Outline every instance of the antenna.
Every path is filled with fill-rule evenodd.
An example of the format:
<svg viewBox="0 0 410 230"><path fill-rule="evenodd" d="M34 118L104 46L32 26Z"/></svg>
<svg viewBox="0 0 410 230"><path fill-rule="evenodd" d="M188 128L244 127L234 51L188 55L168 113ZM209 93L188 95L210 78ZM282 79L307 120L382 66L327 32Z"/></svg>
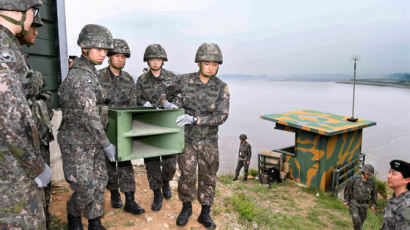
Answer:
<svg viewBox="0 0 410 230"><path fill-rule="evenodd" d="M356 77L356 66L358 59L358 57L356 56L353 58L354 62L354 70L353 87L353 94L352 111L352 116L349 118L347 118L348 121L353 122L357 122L358 119L354 117L354 113L355 97L355 93Z"/></svg>

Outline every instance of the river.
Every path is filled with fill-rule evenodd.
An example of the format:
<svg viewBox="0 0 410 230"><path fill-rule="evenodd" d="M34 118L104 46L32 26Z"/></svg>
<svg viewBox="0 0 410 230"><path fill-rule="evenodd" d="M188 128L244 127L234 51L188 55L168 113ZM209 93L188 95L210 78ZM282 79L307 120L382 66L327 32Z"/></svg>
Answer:
<svg viewBox="0 0 410 230"><path fill-rule="evenodd" d="M352 106L352 85L346 84L339 84L332 82L308 82L286 81L254 80L245 80L232 78L222 79L228 83L231 95L229 119L220 127L219 136L220 161L219 174L235 173L239 143L239 136L242 132L247 134L249 142L252 146L251 168L257 168L257 154L262 150L271 150L294 145L294 133L273 129L275 123L258 118L262 115L305 109L310 109L342 115L351 116ZM410 162L410 90L398 88L356 85L355 117L377 122L376 126L365 128L363 134L362 152L366 154L366 163L372 164L375 168L377 178L385 181L389 168L389 162L393 159L401 159Z"/></svg>

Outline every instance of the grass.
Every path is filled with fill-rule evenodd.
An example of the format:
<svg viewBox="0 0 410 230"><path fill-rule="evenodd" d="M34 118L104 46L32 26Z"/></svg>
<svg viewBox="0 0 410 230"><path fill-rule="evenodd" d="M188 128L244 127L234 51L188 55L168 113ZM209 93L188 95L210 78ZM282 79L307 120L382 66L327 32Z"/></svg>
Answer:
<svg viewBox="0 0 410 230"><path fill-rule="evenodd" d="M276 183L272 184L272 190L260 185L258 181L249 181L245 183L232 183L231 176L220 176L219 178L223 184L227 185L231 191L232 197L223 197L226 204L226 209L235 212L239 215L239 223L246 229L352 229L351 215L348 210L348 207L344 206L343 202L329 193L320 191L319 189L308 187L301 187L288 180L283 183ZM379 199L374 213L369 211L363 229L379 229L382 223L382 217L380 213L384 208L387 200ZM221 191L220 196L227 195ZM318 192L319 196L315 196Z"/></svg>
<svg viewBox="0 0 410 230"><path fill-rule="evenodd" d="M57 230L63 230L68 228L67 223L68 222L64 222L59 218L57 216L51 215L50 218L50 229Z"/></svg>
<svg viewBox="0 0 410 230"><path fill-rule="evenodd" d="M118 225L115 221L108 221L104 223L104 225L106 228L115 227Z"/></svg>
<svg viewBox="0 0 410 230"><path fill-rule="evenodd" d="M124 226L130 227L135 226L135 223L133 221L129 221L125 223Z"/></svg>
<svg viewBox="0 0 410 230"><path fill-rule="evenodd" d="M259 211L255 208L254 204L249 197L243 193L238 193L233 196L232 197L232 204L235 210L239 213L240 217L249 221L253 221L254 217L259 214Z"/></svg>
<svg viewBox="0 0 410 230"><path fill-rule="evenodd" d="M249 175L253 176L253 177L257 176L258 172L256 169L249 169Z"/></svg>
<svg viewBox="0 0 410 230"><path fill-rule="evenodd" d="M384 199L387 199L387 183L385 181L381 181L376 178L375 179L376 185L376 189L377 193L381 195Z"/></svg>

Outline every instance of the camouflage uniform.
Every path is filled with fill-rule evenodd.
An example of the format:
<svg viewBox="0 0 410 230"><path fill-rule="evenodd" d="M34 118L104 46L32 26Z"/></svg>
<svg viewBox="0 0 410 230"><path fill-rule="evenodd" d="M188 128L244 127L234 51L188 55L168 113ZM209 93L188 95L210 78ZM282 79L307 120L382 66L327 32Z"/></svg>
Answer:
<svg viewBox="0 0 410 230"><path fill-rule="evenodd" d="M405 191L407 192L402 193L398 196L397 197L393 194L391 198L389 199L385 209L384 208L383 224L380 230L397 230L401 229L405 230L409 229L410 224L408 220L406 221L402 213L405 208L410 209L410 191Z"/></svg>
<svg viewBox="0 0 410 230"><path fill-rule="evenodd" d="M216 183L216 176L219 166L218 134L218 126L224 123L228 117L229 113L229 102L230 96L227 84L214 75L206 84L201 82L197 72L185 74L178 77L174 84L181 87L181 92L182 98L181 102L186 114L198 117L200 121L200 125L185 125L185 152L178 155L178 164L181 171L181 176L178 182L178 191L179 197L182 202L191 202L195 199L196 191L196 169L198 164L198 191L197 195L199 202L203 205L212 205L214 199Z"/></svg>
<svg viewBox="0 0 410 230"><path fill-rule="evenodd" d="M49 143L54 140L52 129L51 121L53 114L52 106L53 104L51 91L46 91L42 90L45 86L45 80L40 72L33 71L27 60L28 55L25 55L27 65L30 69L28 74L21 80L23 84L23 89L32 112L39 132L40 144L41 151L43 159L50 166L50 158ZM44 193L45 197L44 208L46 218L47 228L49 227L49 213L48 209L51 197L51 183L49 183L47 187L44 188ZM40 13L37 13L37 15L33 20L31 27L39 27L43 26ZM25 37L19 38L21 43L30 46L34 44L27 41L26 42Z"/></svg>
<svg viewBox="0 0 410 230"><path fill-rule="evenodd" d="M41 89L44 88L45 82L41 73L36 71L32 71L29 65L31 71L26 77L22 79L23 87L25 95L33 115L39 134L41 154L45 163L50 165L50 153L49 146L50 142L54 140L52 129L51 119L53 115L52 106L52 95L51 91L45 91L41 92ZM48 208L50 203L51 195L51 183L49 183L47 187L44 188L44 193L45 197L44 208L46 217L47 225L48 227L49 221L49 215Z"/></svg>
<svg viewBox="0 0 410 230"><path fill-rule="evenodd" d="M28 68L25 62L22 48L17 39L8 29L1 25L0 26L0 134L0 228L35 229L46 229L45 218L43 207L44 199L42 189L37 186L34 180L44 169L44 162L40 154L40 143L38 137L38 132L29 106L25 97L20 79L27 74Z"/></svg>
<svg viewBox="0 0 410 230"><path fill-rule="evenodd" d="M135 84L133 79L131 75L124 71L123 70L119 76L114 76L108 67L98 70L98 78L100 83L103 88L107 93L107 97L104 104L109 107L135 106ZM112 190L117 190L119 186L122 192L134 192L135 190L134 170L131 161L118 162L118 169L115 162L109 162L107 159L107 165L108 173L109 181L108 179L107 189Z"/></svg>
<svg viewBox="0 0 410 230"><path fill-rule="evenodd" d="M148 101L153 105L159 106L160 102L157 92L158 88L164 87L165 82L169 82L173 81L176 77L176 75L170 71L162 68L159 76L157 77L154 76L150 70L144 73L138 78L136 86L136 99L138 105L142 105ZM150 188L153 190L161 189L163 182L172 180L176 170L176 155L168 155L166 156L146 158L144 160L147 172L147 176L149 183ZM175 95L168 93L170 102L175 102L174 99L176 99Z"/></svg>
<svg viewBox="0 0 410 230"><path fill-rule="evenodd" d="M375 182L371 177L364 182L361 175L357 175L348 180L344 193L344 199L349 205L349 212L351 212L354 229L361 229L362 226L366 218L367 214L367 210L371 204L374 208L377 200L377 195Z"/></svg>
<svg viewBox="0 0 410 230"><path fill-rule="evenodd" d="M67 213L75 217L83 215L88 219L93 219L102 216L103 212L104 194L108 179L106 164L106 159L103 148L111 144L105 134L104 128L101 122L99 110L96 104L104 102L104 97L102 89L98 81L97 72L93 63L84 57L76 59L67 76L61 85L58 92L60 99L61 108L63 113L63 120L58 133L58 141L62 153L64 174L66 180L74 191L70 199L67 203Z"/></svg>
<svg viewBox="0 0 410 230"><path fill-rule="evenodd" d="M238 156L238 160L237 167L235 173L235 178L237 178L242 167L244 167L244 174L245 172L244 178L247 178L248 174L249 164L247 164L247 161L250 161L251 157L251 146L246 140L243 144L242 141L240 144Z"/></svg>

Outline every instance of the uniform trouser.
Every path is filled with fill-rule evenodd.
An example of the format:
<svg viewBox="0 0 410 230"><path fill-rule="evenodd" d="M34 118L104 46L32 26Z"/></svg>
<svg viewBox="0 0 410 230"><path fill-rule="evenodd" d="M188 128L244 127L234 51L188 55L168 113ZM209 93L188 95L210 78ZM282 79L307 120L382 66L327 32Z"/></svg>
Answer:
<svg viewBox="0 0 410 230"><path fill-rule="evenodd" d="M118 167L116 162L111 162L107 159L106 161L107 165L108 176L109 180L108 179L107 189L112 190L118 190L119 187L121 191L122 192L124 193L129 192L135 192L135 187L134 170L131 161L118 162Z"/></svg>
<svg viewBox="0 0 410 230"><path fill-rule="evenodd" d="M238 160L237 167L235 173L235 175L236 179L239 175L241 168L244 167L244 178L247 178L248 174L249 164L247 164L247 160Z"/></svg>
<svg viewBox="0 0 410 230"><path fill-rule="evenodd" d="M103 215L103 208L105 188L108 182L108 178L106 164L106 158L103 149L95 145L78 144L72 145L60 143L60 147L63 158L63 166L65 178L74 192L67 203L67 213L73 216L77 217L83 214L86 219L93 219Z"/></svg>
<svg viewBox="0 0 410 230"><path fill-rule="evenodd" d="M46 224L43 206L44 200L44 194L41 188L38 187L33 178L29 177L23 169L20 163L14 158L10 152L5 154L0 151L0 156L4 162L10 163L8 166L1 165L0 172L0 229L22 229L27 230L36 229L46 229Z"/></svg>
<svg viewBox="0 0 410 230"><path fill-rule="evenodd" d="M354 204L349 206L349 211L352 216L352 219L354 230L360 230L367 216L367 206L355 205Z"/></svg>
<svg viewBox="0 0 410 230"><path fill-rule="evenodd" d="M161 189L163 180L164 182L172 180L176 170L176 155L168 155L164 156L147 158L144 159L144 163L146 167L147 172L147 176L150 188L153 190Z"/></svg>
<svg viewBox="0 0 410 230"><path fill-rule="evenodd" d="M185 152L178 155L178 166L181 171L181 175L178 182L178 191L179 199L183 202L191 202L195 199L196 191L195 184L196 186L196 171L198 165L198 188L197 197L201 205L212 205L214 200L216 183L216 176L219 166L219 155L217 138L210 138L200 141L185 141Z"/></svg>

